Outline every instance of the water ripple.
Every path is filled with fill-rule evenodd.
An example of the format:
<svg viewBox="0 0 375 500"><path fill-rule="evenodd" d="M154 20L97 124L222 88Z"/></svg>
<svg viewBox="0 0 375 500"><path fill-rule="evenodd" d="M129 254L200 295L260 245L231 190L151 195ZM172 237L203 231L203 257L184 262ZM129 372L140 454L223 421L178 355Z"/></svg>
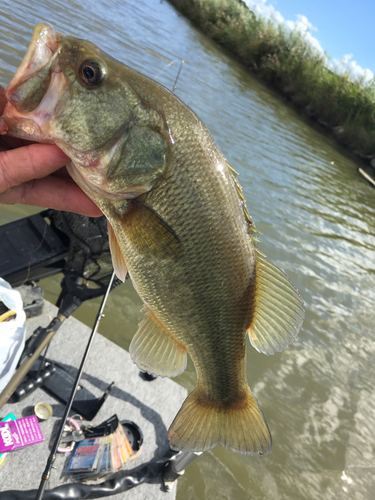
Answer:
<svg viewBox="0 0 375 500"><path fill-rule="evenodd" d="M280 96L266 88L182 17L166 2L151 0L99 0L94 3L88 0L42 0L37 4L23 0L2 0L0 7L0 83L7 84L18 66L28 45L34 24L41 21L51 23L62 32L91 40L115 57L172 88L181 59L186 60L176 92L204 120L228 160L239 173L249 211L262 234L259 249L287 274L303 295L307 310L304 328L295 344L283 353L268 357L261 355L249 346L247 371L250 384L263 409L273 434L274 444L271 454L261 458L239 456L218 448L193 463L179 482L176 498L208 500L235 498L303 500L321 498L370 498L365 494L373 485L373 429L375 417L374 369L375 277L375 214L374 191L356 174L357 165L341 147L282 102ZM122 332L113 340L127 348L140 320L140 302L131 286L119 289L110 306L108 330ZM2 207L2 221L12 220L28 211L23 207ZM177 379L191 390L197 381L190 360L187 371ZM90 324L98 306L86 304L79 316ZM51 278L46 284L47 294L54 286Z"/></svg>

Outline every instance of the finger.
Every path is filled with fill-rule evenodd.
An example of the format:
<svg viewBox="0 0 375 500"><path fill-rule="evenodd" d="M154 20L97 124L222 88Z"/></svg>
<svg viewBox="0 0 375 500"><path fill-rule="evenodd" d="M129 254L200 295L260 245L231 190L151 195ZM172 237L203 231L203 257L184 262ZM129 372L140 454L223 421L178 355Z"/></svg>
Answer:
<svg viewBox="0 0 375 500"><path fill-rule="evenodd" d="M66 167L64 167L57 170L51 174L52 176L56 177L69 181L73 183L75 182L70 175L67 170Z"/></svg>
<svg viewBox="0 0 375 500"><path fill-rule="evenodd" d="M26 147L22 147L12 150L4 151L0 153L0 193L14 186L16 186L34 179L39 179L47 176L67 164L70 160L56 145L33 144Z"/></svg>
<svg viewBox="0 0 375 500"><path fill-rule="evenodd" d="M4 109L7 102L7 99L5 95L5 90L0 84L0 117L3 113Z"/></svg>
<svg viewBox="0 0 375 500"><path fill-rule="evenodd" d="M24 139L17 138L6 135L0 135L0 152L9 150L10 149L21 148L19 147L35 144L35 142ZM0 125L0 130L1 128L1 123Z"/></svg>
<svg viewBox="0 0 375 500"><path fill-rule="evenodd" d="M99 209L75 183L52 176L41 179L34 180L12 188L7 191L0 194L0 204L12 204L19 203L23 204L72 212L92 217L97 217L103 215Z"/></svg>

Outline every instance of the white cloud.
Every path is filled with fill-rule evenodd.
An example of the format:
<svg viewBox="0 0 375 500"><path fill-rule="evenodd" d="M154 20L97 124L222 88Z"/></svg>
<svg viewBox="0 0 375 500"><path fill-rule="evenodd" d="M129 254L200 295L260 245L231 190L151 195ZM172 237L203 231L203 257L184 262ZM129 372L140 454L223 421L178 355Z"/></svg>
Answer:
<svg viewBox="0 0 375 500"><path fill-rule="evenodd" d="M318 29L311 24L308 20L306 16L299 14L296 15L297 19L297 20L295 24L297 29L299 29L307 31L307 30L318 31Z"/></svg>
<svg viewBox="0 0 375 500"><path fill-rule="evenodd" d="M256 16L260 16L275 23L275 24L284 26L291 31L298 31L318 53L323 54L324 52L318 40L312 36L309 30L318 31L308 20L306 16L300 14L296 15L297 20L293 21L284 19L280 12L276 11L272 5L266 5L267 0L245 0L245 2L249 8L253 11Z"/></svg>
<svg viewBox="0 0 375 500"><path fill-rule="evenodd" d="M314 37L312 36L310 32L306 31L304 34L305 41L306 40L309 44L309 45L315 49L316 53L321 54L319 55L324 55L324 51L318 40Z"/></svg>
<svg viewBox="0 0 375 500"><path fill-rule="evenodd" d="M368 82L374 78L374 74L368 69L364 69L356 63L356 61L352 60L354 54L346 54L340 59L334 59L331 61L330 68L337 73L344 75L347 75L352 81L361 80Z"/></svg>
<svg viewBox="0 0 375 500"><path fill-rule="evenodd" d="M252 11L253 11L256 16L260 16L265 18L265 19L273 21L277 24L282 24L284 21L284 19L280 12L276 11L272 5L266 5L266 0L245 0L245 2Z"/></svg>
<svg viewBox="0 0 375 500"><path fill-rule="evenodd" d="M296 21L287 20L271 5L266 5L267 0L244 0L248 7L253 11L256 16L260 16L275 23L275 24L284 26L291 31L298 31L305 39L308 44L315 50L317 54L323 55L324 51L317 38L312 35L310 31L319 31L308 20L306 16L299 14L296 15ZM370 70L361 68L355 61L351 60L354 55L350 54L344 56L340 59L334 59L330 63L327 58L326 64L329 68L340 74L346 74L353 81L362 79L369 82L374 76Z"/></svg>

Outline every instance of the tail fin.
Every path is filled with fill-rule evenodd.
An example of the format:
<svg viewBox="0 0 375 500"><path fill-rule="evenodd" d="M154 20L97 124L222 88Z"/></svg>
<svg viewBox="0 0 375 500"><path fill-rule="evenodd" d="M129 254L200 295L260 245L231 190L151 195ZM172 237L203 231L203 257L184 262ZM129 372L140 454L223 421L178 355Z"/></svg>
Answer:
<svg viewBox="0 0 375 500"><path fill-rule="evenodd" d="M171 448L178 451L183 450L194 452L210 450L219 444L226 448L239 453L253 455L265 455L270 451L272 443L271 435L263 414L249 389L244 399L228 408L209 405L196 388L187 398L174 420L169 430L168 436Z"/></svg>

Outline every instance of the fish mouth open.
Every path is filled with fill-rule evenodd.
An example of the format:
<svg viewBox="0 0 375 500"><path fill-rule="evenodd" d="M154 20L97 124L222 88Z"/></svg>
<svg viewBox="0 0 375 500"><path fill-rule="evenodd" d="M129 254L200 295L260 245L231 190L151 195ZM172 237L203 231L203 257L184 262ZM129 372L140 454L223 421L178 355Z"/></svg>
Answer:
<svg viewBox="0 0 375 500"><path fill-rule="evenodd" d="M20 66L5 91L8 103L5 108L3 118L8 128L7 134L41 142L53 142L46 132L44 125L51 118L64 86L64 78L61 78L61 69L59 63L59 43L64 37L52 27L41 23L35 27L31 42Z"/></svg>
<svg viewBox="0 0 375 500"><path fill-rule="evenodd" d="M6 97L11 104L16 107L22 102L22 94L21 90L25 84L36 78L40 80L39 76L43 69L50 65L51 61L56 53L62 36L55 31L52 27L40 23L35 27L30 45L18 69L6 90Z"/></svg>

